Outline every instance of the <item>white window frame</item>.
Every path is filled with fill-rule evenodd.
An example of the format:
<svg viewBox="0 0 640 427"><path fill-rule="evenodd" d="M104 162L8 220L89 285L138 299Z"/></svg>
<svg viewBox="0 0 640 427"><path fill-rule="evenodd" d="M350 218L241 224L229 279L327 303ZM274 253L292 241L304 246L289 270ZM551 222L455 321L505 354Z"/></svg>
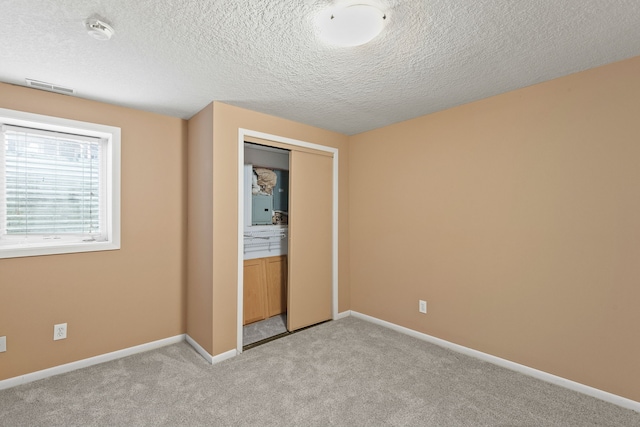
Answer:
<svg viewBox="0 0 640 427"><path fill-rule="evenodd" d="M8 244L0 245L0 259L22 257L72 253L114 250L120 249L120 189L121 161L121 131L119 127L110 126L18 111L0 108L0 123L4 124L44 130L102 138L107 141L106 150L106 201L106 238L102 241L57 241L45 240L36 242Z"/></svg>

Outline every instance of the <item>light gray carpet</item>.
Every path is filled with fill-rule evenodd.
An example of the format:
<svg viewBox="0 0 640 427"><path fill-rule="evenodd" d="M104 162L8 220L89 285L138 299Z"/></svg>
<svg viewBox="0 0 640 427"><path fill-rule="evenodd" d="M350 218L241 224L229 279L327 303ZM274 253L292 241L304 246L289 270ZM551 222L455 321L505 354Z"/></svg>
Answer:
<svg viewBox="0 0 640 427"><path fill-rule="evenodd" d="M214 366L209 365L186 344L182 343L17 387L0 392L0 426L102 425L231 426L600 426L640 426L640 414L465 356L355 318L346 318L317 326L262 345Z"/></svg>
<svg viewBox="0 0 640 427"><path fill-rule="evenodd" d="M281 314L264 320L249 324L243 327L243 347L287 332L286 323L286 314Z"/></svg>

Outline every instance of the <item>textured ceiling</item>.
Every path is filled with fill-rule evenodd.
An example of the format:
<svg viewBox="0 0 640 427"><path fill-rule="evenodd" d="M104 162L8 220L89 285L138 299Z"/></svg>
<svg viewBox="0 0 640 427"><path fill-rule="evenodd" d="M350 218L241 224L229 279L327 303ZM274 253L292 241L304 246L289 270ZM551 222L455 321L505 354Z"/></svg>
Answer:
<svg viewBox="0 0 640 427"><path fill-rule="evenodd" d="M371 0L385 8L388 19L384 32L370 44L353 48L335 48L317 41L313 19L322 8L336 2L323 0L2 0L0 11L0 81L24 85L26 77L74 88L78 96L188 119L211 101L216 100L347 134L353 134L640 54L640 0ZM82 22L94 13L103 17L115 28L115 36L106 43L88 37Z"/></svg>

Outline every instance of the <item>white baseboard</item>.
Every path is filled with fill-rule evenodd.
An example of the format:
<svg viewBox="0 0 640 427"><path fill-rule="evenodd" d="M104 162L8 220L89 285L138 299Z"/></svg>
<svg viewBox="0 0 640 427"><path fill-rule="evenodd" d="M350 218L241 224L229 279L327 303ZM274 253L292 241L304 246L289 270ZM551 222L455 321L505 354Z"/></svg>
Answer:
<svg viewBox="0 0 640 427"><path fill-rule="evenodd" d="M186 335L186 342L192 346L208 363L213 364L213 356L211 355L201 346L192 338L188 335Z"/></svg>
<svg viewBox="0 0 640 427"><path fill-rule="evenodd" d="M61 365L46 369L0 381L0 390L24 384L68 372L118 359L180 342L185 340L185 334L175 336L116 351Z"/></svg>
<svg viewBox="0 0 640 427"><path fill-rule="evenodd" d="M233 349L226 352L217 355L213 357L212 361L212 365L213 364L219 363L225 360L229 359L238 355L237 349Z"/></svg>
<svg viewBox="0 0 640 427"><path fill-rule="evenodd" d="M215 364L235 356L239 353L234 349L214 356L210 354L192 338L188 335L186 335L186 340L205 360L211 364Z"/></svg>
<svg viewBox="0 0 640 427"><path fill-rule="evenodd" d="M401 326L370 316L354 311L350 311L351 316L380 325L399 332L437 345L517 372L599 399L640 413L640 402L629 399L567 379L495 356L472 349Z"/></svg>
<svg viewBox="0 0 640 427"><path fill-rule="evenodd" d="M351 316L351 310L349 310L342 312L337 314L337 316L332 320L337 320L345 318Z"/></svg>

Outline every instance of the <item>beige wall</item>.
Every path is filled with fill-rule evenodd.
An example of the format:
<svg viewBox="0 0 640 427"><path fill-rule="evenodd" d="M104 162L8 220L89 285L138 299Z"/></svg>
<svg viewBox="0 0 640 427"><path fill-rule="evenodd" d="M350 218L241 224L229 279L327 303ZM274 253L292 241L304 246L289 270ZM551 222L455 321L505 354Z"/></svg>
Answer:
<svg viewBox="0 0 640 427"><path fill-rule="evenodd" d="M0 380L184 333L186 329L186 185L186 122L179 119L6 84L0 84L0 107L120 127L122 131L121 249L115 251L0 259L0 335L7 335L7 352L0 354ZM68 322L68 339L53 342L53 324Z"/></svg>
<svg viewBox="0 0 640 427"><path fill-rule="evenodd" d="M340 148L339 278L339 312L351 309L639 401L640 313L636 306L640 298L640 167L640 121L640 58L635 58L351 137L215 102L188 121L190 170L187 178L187 122L178 119L0 83L0 107L122 127L122 250L0 260L0 335L7 335L8 352L0 353L0 380L187 332L214 356L236 347L237 216L237 136L239 127ZM53 342L53 323L69 323L69 339ZM186 246L187 179L190 214L190 245ZM417 299L429 301L428 315L417 312Z"/></svg>
<svg viewBox="0 0 640 427"><path fill-rule="evenodd" d="M207 342L199 342L210 354L217 355L236 348L237 320L237 274L238 168L238 129L242 128L334 147L339 149L339 286L339 311L349 310L349 254L347 222L348 218L348 168L347 137L343 135L275 117L220 103L213 102L213 121L211 125L213 129L212 149L213 165L213 231L212 256L209 262L212 267L211 291L212 305L211 310L200 310L192 316L189 305L189 335L196 324L202 334L213 337L210 348ZM190 264L189 292L195 284L191 279L191 272L195 265ZM200 184L189 182L190 186Z"/></svg>
<svg viewBox="0 0 640 427"><path fill-rule="evenodd" d="M187 305L187 334L204 348L211 349L213 340L212 331L212 315L213 293L212 284L213 270L211 262L213 255L213 112L213 103L206 107L188 121L188 172L187 176L188 192L187 267L188 274Z"/></svg>
<svg viewBox="0 0 640 427"><path fill-rule="evenodd" d="M350 142L351 309L638 401L640 392L640 203L640 57L638 57L351 137ZM428 315L418 314L418 299L428 300Z"/></svg>

